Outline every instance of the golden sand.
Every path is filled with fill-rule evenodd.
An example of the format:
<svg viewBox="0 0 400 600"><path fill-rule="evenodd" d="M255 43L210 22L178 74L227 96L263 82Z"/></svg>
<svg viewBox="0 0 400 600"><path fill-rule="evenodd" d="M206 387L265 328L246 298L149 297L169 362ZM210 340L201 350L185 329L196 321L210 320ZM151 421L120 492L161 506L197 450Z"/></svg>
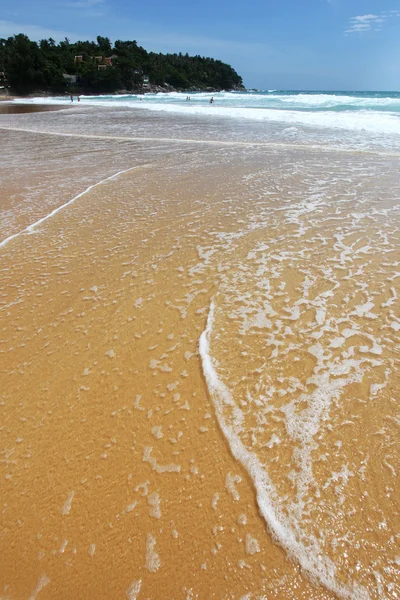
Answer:
<svg viewBox="0 0 400 600"><path fill-rule="evenodd" d="M173 178L154 168L137 169L86 194L85 201L57 214L36 233L9 242L5 258L7 305L3 310L4 368L2 435L3 459L1 469L4 488L2 514L2 594L11 598L33 597L39 583L49 581L37 596L41 598L134 598L135 581L144 598L238 598L249 592L267 592L270 598L329 598L322 590L313 588L271 540L257 510L253 488L248 477L232 457L218 427L202 373L197 341L204 328L217 274L206 272L196 249L202 237L204 209L209 220L223 217L223 203L204 199L206 181L179 176L176 166ZM218 188L218 171L207 173L207 189Z"/></svg>
<svg viewBox="0 0 400 600"><path fill-rule="evenodd" d="M172 599L328 599L334 596L307 577L272 538L258 510L253 482L232 455L218 423L202 370L198 342L206 324L211 301L225 272L224 261L232 267L237 248L215 243L215 231L239 235L252 207L240 200L240 186L252 176L255 161L222 161L217 152L207 150L207 163L183 163L177 156L137 167L88 191L85 195L31 231L12 239L2 250L2 352L3 374L0 429L1 535L0 597L11 599ZM256 228L240 250L243 255L262 239ZM285 277L295 296L301 282L288 266ZM258 160L270 162L271 174L280 161L267 153ZM280 194L270 197L270 207Z"/></svg>

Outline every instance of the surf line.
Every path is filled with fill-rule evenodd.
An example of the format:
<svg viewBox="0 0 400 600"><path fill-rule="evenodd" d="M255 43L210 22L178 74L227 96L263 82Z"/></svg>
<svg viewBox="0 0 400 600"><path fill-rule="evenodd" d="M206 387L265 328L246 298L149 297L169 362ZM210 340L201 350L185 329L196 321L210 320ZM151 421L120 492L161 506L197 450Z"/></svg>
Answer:
<svg viewBox="0 0 400 600"><path fill-rule="evenodd" d="M88 139L111 140L130 142L155 142L183 144L205 144L230 147L250 147L273 148L305 149L311 151L324 151L349 154L374 155L395 157L400 158L400 152L382 152L378 150L369 150L353 148L343 148L332 146L326 146L319 144L298 144L278 142L233 141L219 140L212 140L177 138L113 136L47 131L42 131L31 129L0 126L0 130L14 131L33 134Z"/></svg>
<svg viewBox="0 0 400 600"><path fill-rule="evenodd" d="M70 205L93 189L107 182L116 178L121 175L138 168L152 166L149 162L148 164L138 165L129 168L118 172L96 183L89 186L82 192L64 204L56 208L51 212L34 223L28 226L23 230L12 235L0 242L0 248L4 247L7 243L16 238L24 234L28 234L32 233L35 228L42 223L47 220L54 216L58 212Z"/></svg>
<svg viewBox="0 0 400 600"><path fill-rule="evenodd" d="M341 583L335 578L336 568L332 560L321 551L317 551L314 555L297 537L295 532L289 523L285 523L285 519L276 503L276 489L258 458L249 452L239 437L242 419L229 390L223 382L219 379L210 350L210 339L213 328L215 307L214 297L211 301L206 327L199 339L199 353L201 358L203 371L209 394L214 405L218 423L234 457L244 468L252 479L256 492L256 497L259 510L268 526L273 539L279 543L295 563L299 563L302 568L309 576L311 580L316 579L329 590L346 600L369 600L370 596L365 588L355 582ZM232 424L224 417L224 409L229 411L232 417Z"/></svg>

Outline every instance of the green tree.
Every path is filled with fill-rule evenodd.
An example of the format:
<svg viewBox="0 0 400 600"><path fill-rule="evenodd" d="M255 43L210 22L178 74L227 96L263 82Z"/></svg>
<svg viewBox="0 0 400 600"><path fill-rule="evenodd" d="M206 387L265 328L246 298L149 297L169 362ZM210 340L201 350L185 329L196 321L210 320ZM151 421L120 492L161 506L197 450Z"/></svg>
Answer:
<svg viewBox="0 0 400 600"><path fill-rule="evenodd" d="M145 75L149 79L151 84L162 85L167 84L181 90L204 89L241 89L242 79L231 66L214 59L198 56L191 57L186 53L165 54L148 52L134 41L117 40L113 47L108 37L97 36L97 41L80 41L72 43L66 38L57 45L52 38L41 40L39 44L32 42L26 35L20 34L4 40L0 39L0 70L5 70L14 93L25 94L41 90L61 93L66 90L66 81L62 74L77 75L76 92L95 93L110 93L123 89L136 92L144 90L143 85ZM114 54L113 64L100 69L97 57L107 57ZM83 56L83 61L77 61L75 56Z"/></svg>
<svg viewBox="0 0 400 600"><path fill-rule="evenodd" d="M112 49L110 39L107 37L97 36L97 42L99 49L103 54L109 56L107 55L111 54Z"/></svg>

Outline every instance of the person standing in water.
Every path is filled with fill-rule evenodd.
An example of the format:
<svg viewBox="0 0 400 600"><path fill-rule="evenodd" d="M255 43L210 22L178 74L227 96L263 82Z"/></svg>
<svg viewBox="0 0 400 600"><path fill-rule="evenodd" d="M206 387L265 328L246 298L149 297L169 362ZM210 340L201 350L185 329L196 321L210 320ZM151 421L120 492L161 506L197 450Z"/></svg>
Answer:
<svg viewBox="0 0 400 600"><path fill-rule="evenodd" d="M214 99L215 98L211 97L210 102L210 104L213 104L214 103Z"/></svg>

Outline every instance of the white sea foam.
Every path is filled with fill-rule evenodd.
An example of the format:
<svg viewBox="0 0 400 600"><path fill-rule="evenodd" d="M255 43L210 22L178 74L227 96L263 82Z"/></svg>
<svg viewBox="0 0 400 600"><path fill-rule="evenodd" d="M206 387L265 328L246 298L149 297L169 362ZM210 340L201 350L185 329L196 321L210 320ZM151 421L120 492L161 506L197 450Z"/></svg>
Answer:
<svg viewBox="0 0 400 600"><path fill-rule="evenodd" d="M97 140L104 140L146 142L155 142L161 144L175 144L206 145L226 147L257 147L302 149L317 151L321 150L325 151L341 153L354 153L354 148L350 146L336 145L330 141L327 143L313 143L311 146L309 143L276 141L234 140L206 139L175 137L162 137L115 135L109 135L82 133L76 133L61 131L44 131L39 129L5 126L0 126L1 130L31 133L47 136L54 136L70 138ZM368 154L388 156L398 158L400 155L395 144L393 151L390 147L376 148L365 144L362 147L358 146L358 151ZM196 267L191 268L193 274L204 267L203 263L199 263ZM5 243L27 231L24 230L12 236L4 240ZM238 235L242 234L233 234L233 236ZM148 165L140 165L143 167Z"/></svg>
<svg viewBox="0 0 400 600"><path fill-rule="evenodd" d="M64 204L56 208L47 215L38 220L27 227L23 230L19 232L8 237L0 242L0 247L3 247L7 244L12 240L24 234L28 234L33 233L36 228L41 224L51 218L59 212L68 206L72 204L77 200L85 195L93 189L107 182L116 178L122 174L130 171L138 167L131 167L124 170L119 171L108 177L96 183L89 186L82 192Z"/></svg>
<svg viewBox="0 0 400 600"><path fill-rule="evenodd" d="M274 90L268 90L270 96L263 93L254 93L222 92L216 93L202 92L191 95L191 104L186 103L187 95L180 92L158 93L148 93L144 95L124 94L118 95L80 96L82 104L73 106L78 107L85 104L112 103L119 106L136 103L145 104L156 101L165 104L176 103L188 108L197 103L209 104L211 94L215 101L231 106L238 107L254 106L260 108L276 108L282 105L289 105L298 108L337 108L341 109L349 107L356 108L363 108L371 110L388 110L398 111L400 106L400 98L391 96L381 97L374 95L368 96L321 93L298 93L294 94L278 93ZM28 103L55 104L70 106L72 102L66 97L36 97L22 100L15 99L13 103Z"/></svg>
<svg viewBox="0 0 400 600"><path fill-rule="evenodd" d="M158 473L175 472L181 472L181 465L172 464L164 465L159 465L155 459L151 455L152 451L152 447L146 446L143 451L142 461L150 463L152 469Z"/></svg>
<svg viewBox="0 0 400 600"><path fill-rule="evenodd" d="M161 562L158 554L155 549L156 545L156 538L152 534L148 534L146 542L146 567L148 571L152 573L157 571L161 567Z"/></svg>
<svg viewBox="0 0 400 600"><path fill-rule="evenodd" d="M241 420L238 410L225 384L219 379L210 350L210 338L213 328L215 307L212 301L210 308L206 328L200 337L199 346L203 369L208 388L214 404L217 416L222 430L230 445L231 450L235 458L246 468L254 483L257 495L257 500L260 510L268 525L273 536L285 549L292 558L300 563L303 569L308 572L311 577L318 580L331 590L343 598L350 598L360 600L366 600L370 597L365 589L354 583L346 586L335 579L336 567L332 560L323 553L317 539L307 537L307 545L303 543L293 525L280 509L277 493L266 471L257 457L245 447L240 438ZM229 423L225 416L226 410L231 413Z"/></svg>
<svg viewBox="0 0 400 600"><path fill-rule="evenodd" d="M240 496L238 490L237 492L236 484L240 483L243 479L241 477L237 475L233 475L229 472L226 477L225 484L225 486L227 490L232 496L235 501L239 501L240 500Z"/></svg>
<svg viewBox="0 0 400 600"><path fill-rule="evenodd" d="M161 518L161 500L159 494L155 492L154 492L147 496L147 500L149 507L149 515L157 519Z"/></svg>
<svg viewBox="0 0 400 600"><path fill-rule="evenodd" d="M128 600L137 600L141 587L142 581L140 580L134 580L126 591L126 596Z"/></svg>
<svg viewBox="0 0 400 600"><path fill-rule="evenodd" d="M114 96L81 97L81 107L85 106L135 109L205 117L225 117L236 119L282 123L289 125L300 125L317 128L325 128L368 132L376 134L400 134L400 99L391 97L383 98L346 96L331 94L264 95L260 94L242 94L224 92L214 95L215 103L209 104L211 93L199 93L192 96L191 102L185 102L186 95L179 93L157 94L147 94L143 96L126 95ZM70 101L64 97L54 98L31 98L29 103L48 104L71 105Z"/></svg>
<svg viewBox="0 0 400 600"><path fill-rule="evenodd" d="M252 555L260 552L260 548L258 540L254 538L249 534L246 534L245 545L247 554Z"/></svg>
<svg viewBox="0 0 400 600"><path fill-rule="evenodd" d="M45 575L47 574L42 574L39 579L39 580L35 589L29 597L29 600L36 600L37 597L41 590L45 587L50 583L50 579Z"/></svg>
<svg viewBox="0 0 400 600"><path fill-rule="evenodd" d="M72 501L74 497L75 492L73 490L69 495L61 510L62 514L65 515L69 514L71 509L72 503Z"/></svg>
<svg viewBox="0 0 400 600"><path fill-rule="evenodd" d="M184 108L178 105L154 104L138 105L140 109L173 113L180 113L201 116L214 116L257 121L266 121L290 124L296 124L319 128L326 128L389 134L400 134L400 118L395 114L366 111L337 113L333 112L318 112L318 113L273 109L241 108L209 106L192 106Z"/></svg>

